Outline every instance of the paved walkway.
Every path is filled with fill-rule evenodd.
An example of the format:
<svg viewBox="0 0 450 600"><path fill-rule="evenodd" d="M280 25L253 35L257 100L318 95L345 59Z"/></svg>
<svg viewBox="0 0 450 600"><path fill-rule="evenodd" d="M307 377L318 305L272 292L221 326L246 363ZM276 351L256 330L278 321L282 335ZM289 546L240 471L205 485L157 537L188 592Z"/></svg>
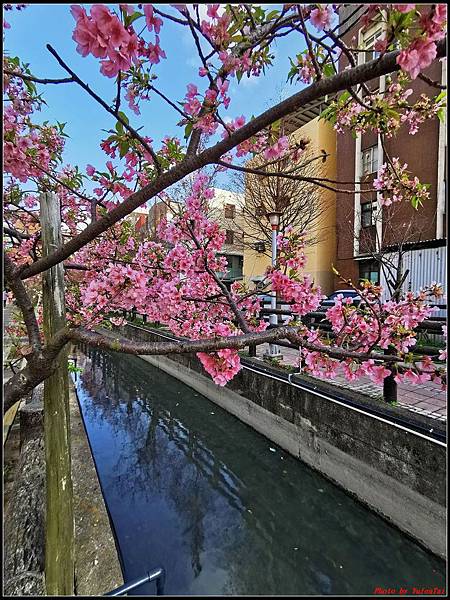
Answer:
<svg viewBox="0 0 450 600"><path fill-rule="evenodd" d="M404 383L398 384L398 404L413 412L419 413L438 420L447 421L447 401L446 392L442 391L439 386L430 382L419 385ZM331 380L327 379L327 382L342 388L352 389L377 399L382 400L382 387L375 384L367 377L363 377L354 382L347 381L343 375L338 375L335 379ZM298 351L288 348L280 347L284 364L298 366ZM257 356L262 357L268 350L268 344L264 344L257 346Z"/></svg>

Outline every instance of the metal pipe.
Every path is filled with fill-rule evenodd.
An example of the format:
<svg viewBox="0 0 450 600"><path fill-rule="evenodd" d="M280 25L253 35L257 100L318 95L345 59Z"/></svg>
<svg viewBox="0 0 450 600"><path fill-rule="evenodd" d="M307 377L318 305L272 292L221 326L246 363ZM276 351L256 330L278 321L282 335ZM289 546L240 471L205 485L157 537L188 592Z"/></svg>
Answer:
<svg viewBox="0 0 450 600"><path fill-rule="evenodd" d="M164 595L165 575L165 569L161 567L127 583L105 594L105 596L120 596L125 595L129 592L144 584L152 581L156 579L156 595Z"/></svg>
<svg viewBox="0 0 450 600"><path fill-rule="evenodd" d="M277 254L277 226L273 224L272 229L272 265L274 268L276 264ZM275 344L269 344L269 356L275 356L279 354L279 347ZM274 311L276 310L276 305L277 299L276 292L272 290L271 301L271 310ZM276 313L272 312L270 316L270 323L273 327L278 325L278 317Z"/></svg>

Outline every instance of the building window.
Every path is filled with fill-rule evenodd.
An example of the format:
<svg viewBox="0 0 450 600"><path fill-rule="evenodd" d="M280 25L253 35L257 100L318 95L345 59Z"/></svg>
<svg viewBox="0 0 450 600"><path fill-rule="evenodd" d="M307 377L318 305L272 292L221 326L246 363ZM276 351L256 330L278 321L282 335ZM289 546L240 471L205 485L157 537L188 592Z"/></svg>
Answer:
<svg viewBox="0 0 450 600"><path fill-rule="evenodd" d="M256 252L260 253L264 253L266 249L266 245L265 245L264 241L259 241L253 244L253 248Z"/></svg>
<svg viewBox="0 0 450 600"><path fill-rule="evenodd" d="M368 280L375 284L379 285L379 263L376 261L364 261L360 262L359 269L359 280Z"/></svg>
<svg viewBox="0 0 450 600"><path fill-rule="evenodd" d="M363 47L367 51L363 53L363 63L371 61L375 59L380 56L379 52L375 50L374 46L377 39L381 37L381 28L376 31L371 33L367 33L363 38Z"/></svg>
<svg viewBox="0 0 450 600"><path fill-rule="evenodd" d="M235 206L231 204L226 204L225 207L224 212L225 210L225 218L230 219L234 219L235 217Z"/></svg>
<svg viewBox="0 0 450 600"><path fill-rule="evenodd" d="M233 244L234 242L234 231L232 230L226 230L226 236L225 243L228 244Z"/></svg>
<svg viewBox="0 0 450 600"><path fill-rule="evenodd" d="M367 202L361 205L361 226L364 228L372 226L376 224L376 209L377 207L376 202Z"/></svg>
<svg viewBox="0 0 450 600"><path fill-rule="evenodd" d="M362 151L361 157L362 167L362 175L364 176L378 171L378 147L379 146L375 145Z"/></svg>

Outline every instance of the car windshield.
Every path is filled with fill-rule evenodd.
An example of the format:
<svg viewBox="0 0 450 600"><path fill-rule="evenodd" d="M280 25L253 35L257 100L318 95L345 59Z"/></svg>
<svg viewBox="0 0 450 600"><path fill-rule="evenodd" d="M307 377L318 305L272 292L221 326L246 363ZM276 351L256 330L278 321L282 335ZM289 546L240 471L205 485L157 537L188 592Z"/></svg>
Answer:
<svg viewBox="0 0 450 600"><path fill-rule="evenodd" d="M349 290L351 291L339 291L334 293L330 295L328 299L331 300L337 299L338 295L342 295L345 299L345 297L356 297L358 296L356 292Z"/></svg>

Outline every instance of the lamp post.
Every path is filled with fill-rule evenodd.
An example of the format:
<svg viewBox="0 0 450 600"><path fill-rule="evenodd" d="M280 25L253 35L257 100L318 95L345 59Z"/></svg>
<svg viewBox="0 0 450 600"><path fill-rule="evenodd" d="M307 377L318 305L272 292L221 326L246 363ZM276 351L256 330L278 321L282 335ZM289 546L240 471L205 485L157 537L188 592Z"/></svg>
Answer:
<svg viewBox="0 0 450 600"><path fill-rule="evenodd" d="M273 211L266 214L270 222L272 229L272 259L271 257L272 266L276 266L277 254L277 237L280 220L281 212L277 211ZM274 344L269 344L269 351L265 355L266 357L273 358L281 358L281 354L278 345ZM276 291L271 291L271 309L276 310L276 304L277 300ZM270 314L270 324L277 327L278 321L278 317L276 313Z"/></svg>

